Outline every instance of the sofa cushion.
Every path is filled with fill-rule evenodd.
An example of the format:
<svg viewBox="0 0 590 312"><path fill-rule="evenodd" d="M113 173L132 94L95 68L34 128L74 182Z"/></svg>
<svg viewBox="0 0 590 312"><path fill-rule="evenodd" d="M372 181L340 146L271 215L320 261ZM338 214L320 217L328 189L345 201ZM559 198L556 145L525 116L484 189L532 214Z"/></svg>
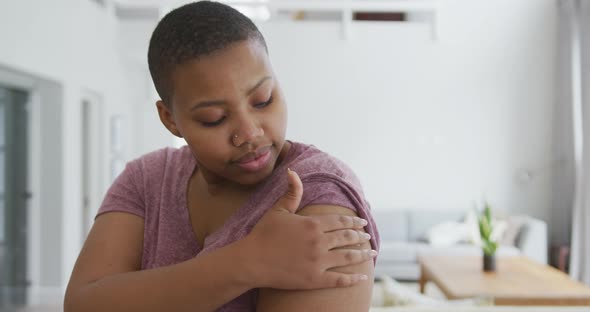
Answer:
<svg viewBox="0 0 590 312"><path fill-rule="evenodd" d="M468 224L455 221L447 221L438 224L432 227L427 231L426 236L426 240L429 244L433 246L440 247L451 246L460 243L469 241L470 231L470 227Z"/></svg>
<svg viewBox="0 0 590 312"><path fill-rule="evenodd" d="M386 262L404 262L415 263L417 260L417 254L432 249L427 243L414 242L412 243L404 242L382 241L380 247L378 260L378 264Z"/></svg>
<svg viewBox="0 0 590 312"><path fill-rule="evenodd" d="M456 245L440 248L434 247L426 248L422 247L419 252L419 255L434 254L446 255L467 256L482 256L483 252L481 248L477 246L470 244L458 244ZM496 251L496 256L501 257L509 257L522 255L519 249L513 246L500 246Z"/></svg>
<svg viewBox="0 0 590 312"><path fill-rule="evenodd" d="M398 280L417 281L420 275L420 268L418 263L407 263L398 263L394 265L390 265L376 266L374 272L375 276L379 276L386 275L393 277Z"/></svg>
<svg viewBox="0 0 590 312"><path fill-rule="evenodd" d="M451 246L441 247L432 246L427 243L415 242L416 243L393 242L382 242L380 248L377 266L380 264L386 265L388 263L408 263L417 262L418 255L423 254L436 254L447 255L470 256L482 256L482 250L480 247L470 244L459 244ZM496 254L500 257L509 256L517 256L521 254L518 248L511 246L500 246L497 250Z"/></svg>
<svg viewBox="0 0 590 312"><path fill-rule="evenodd" d="M444 221L461 221L465 214L465 211L459 210L444 210L436 211L438 210L431 211L433 210L426 211L417 210L413 211L408 211L408 241L426 241L426 234L429 229L438 224Z"/></svg>
<svg viewBox="0 0 590 312"><path fill-rule="evenodd" d="M529 217L524 215L513 215L515 216L510 216L506 219L507 223L507 227L500 241L500 245L512 246L516 246L519 238L519 235L529 220Z"/></svg>
<svg viewBox="0 0 590 312"><path fill-rule="evenodd" d="M406 211L396 210L391 210L389 211L372 211L373 218L376 223L379 232L380 238L382 242L397 241L408 241L408 216Z"/></svg>

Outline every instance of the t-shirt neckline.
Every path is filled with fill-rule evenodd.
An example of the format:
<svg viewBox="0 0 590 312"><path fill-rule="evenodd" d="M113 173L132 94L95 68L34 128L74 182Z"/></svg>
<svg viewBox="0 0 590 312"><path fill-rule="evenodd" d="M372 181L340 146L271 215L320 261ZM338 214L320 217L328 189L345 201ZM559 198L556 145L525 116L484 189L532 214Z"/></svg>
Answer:
<svg viewBox="0 0 590 312"><path fill-rule="evenodd" d="M292 157L299 148L300 144L286 139L291 145L283 160L278 166L274 168L270 176L269 176L255 188L246 201L231 214L225 221L221 227L210 234L203 240L203 245L199 244L196 234L194 231L190 217L187 196L188 198L188 184L193 173L198 169L198 165L188 146L182 147L188 155L187 156L188 160L182 170L183 175L179 187L184 191L179 193L180 198L178 200L179 204L182 209L182 217L185 221L186 230L188 230L191 235L192 239L191 243L194 245L195 255L205 249L208 244L207 242L210 241L222 233L224 228L229 224L233 223L235 218L239 216L241 211L246 207L250 206L255 197L259 193L266 187L276 174L282 170L286 170L285 166L290 162Z"/></svg>

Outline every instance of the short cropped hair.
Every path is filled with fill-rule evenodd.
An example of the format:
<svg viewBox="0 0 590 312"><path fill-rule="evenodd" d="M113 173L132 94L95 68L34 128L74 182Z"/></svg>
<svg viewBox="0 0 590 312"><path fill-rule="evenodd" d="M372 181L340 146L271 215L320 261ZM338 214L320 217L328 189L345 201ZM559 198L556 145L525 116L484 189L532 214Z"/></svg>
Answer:
<svg viewBox="0 0 590 312"><path fill-rule="evenodd" d="M227 47L236 42L252 39L258 40L267 51L266 42L258 29L250 19L232 7L221 3L209 1L200 1L184 5L168 13L158 24L151 36L148 51L148 62L150 73L156 89L160 97L169 106L174 86L171 82L170 76L176 66L188 61L212 54Z"/></svg>

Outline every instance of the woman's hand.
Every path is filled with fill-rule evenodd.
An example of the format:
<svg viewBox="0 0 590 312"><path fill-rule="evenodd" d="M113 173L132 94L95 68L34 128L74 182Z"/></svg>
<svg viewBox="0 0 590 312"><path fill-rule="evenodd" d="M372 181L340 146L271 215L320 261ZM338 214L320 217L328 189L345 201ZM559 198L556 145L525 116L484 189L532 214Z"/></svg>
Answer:
<svg viewBox="0 0 590 312"><path fill-rule="evenodd" d="M299 176L290 169L288 175L289 183L289 189L261 219L245 239L248 245L249 257L253 262L251 264L254 269L257 287L267 287L279 289L312 289L351 286L362 280L368 279L366 275L358 274L351 274L327 271L331 268L361 263L370 260L376 256L376 252L369 249L335 249L340 247L360 244L369 241L370 236L360 230L367 224L365 220L356 217L337 215L311 216L300 216L295 214L300 202L304 190Z"/></svg>

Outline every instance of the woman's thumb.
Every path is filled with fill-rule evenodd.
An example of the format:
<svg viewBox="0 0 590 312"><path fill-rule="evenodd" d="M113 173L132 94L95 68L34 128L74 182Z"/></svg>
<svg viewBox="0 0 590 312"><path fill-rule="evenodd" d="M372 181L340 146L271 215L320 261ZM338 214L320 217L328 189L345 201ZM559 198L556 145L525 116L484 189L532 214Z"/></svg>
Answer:
<svg viewBox="0 0 590 312"><path fill-rule="evenodd" d="M300 203L303 191L303 187L300 178L297 173L289 169L288 170L288 188L286 193L279 199L277 208L286 210L292 213L295 213Z"/></svg>

